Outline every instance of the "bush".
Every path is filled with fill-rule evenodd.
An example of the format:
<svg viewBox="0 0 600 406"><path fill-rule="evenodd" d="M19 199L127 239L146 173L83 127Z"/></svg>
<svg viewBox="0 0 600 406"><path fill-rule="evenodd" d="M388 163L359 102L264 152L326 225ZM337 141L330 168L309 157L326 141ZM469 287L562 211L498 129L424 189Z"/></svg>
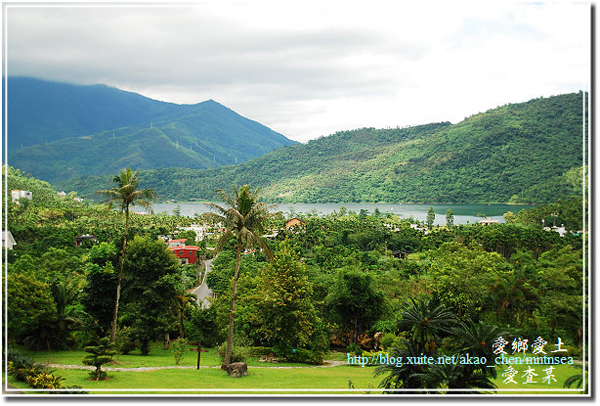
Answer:
<svg viewBox="0 0 600 406"><path fill-rule="evenodd" d="M247 347L248 352L250 357L251 356L265 356L269 355L274 354L273 348L269 347L254 346L252 347Z"/></svg>
<svg viewBox="0 0 600 406"><path fill-rule="evenodd" d="M184 338L179 338L172 343L172 348L173 356L175 360L175 364L178 365L183 358L184 356L187 352L189 347L188 344L188 340Z"/></svg>
<svg viewBox="0 0 600 406"><path fill-rule="evenodd" d="M63 388L62 383L64 380L64 378L57 376L46 371L40 371L39 373L31 374L27 376L26 381L28 385L34 388L39 389L59 389Z"/></svg>
<svg viewBox="0 0 600 406"><path fill-rule="evenodd" d="M135 341L136 340L132 337L132 333L130 327L122 327L117 330L117 333L115 339L115 348L120 354L127 355L132 351L137 348Z"/></svg>
<svg viewBox="0 0 600 406"><path fill-rule="evenodd" d="M249 355L249 351L248 347L239 347L234 344L232 354L231 362L245 362ZM216 352L220 357L222 361L224 361L226 346L226 342L216 347Z"/></svg>
<svg viewBox="0 0 600 406"><path fill-rule="evenodd" d="M386 333L396 333L398 329L398 327L397 322L389 320L380 320L376 322L370 330L374 333L380 331L385 334Z"/></svg>
<svg viewBox="0 0 600 406"><path fill-rule="evenodd" d="M64 388L62 384L64 378L54 375L53 372L43 365L35 362L30 358L23 355L18 350L9 349L6 354L8 359L7 372L19 381L25 382L30 386L37 389L60 389Z"/></svg>
<svg viewBox="0 0 600 406"><path fill-rule="evenodd" d="M390 333L386 333L381 340L381 348L386 351L393 347L399 347L401 344L400 338L394 334Z"/></svg>
<svg viewBox="0 0 600 406"><path fill-rule="evenodd" d="M358 344L354 343L351 343L346 349L347 353L351 354L349 355L352 356L361 356L363 352L363 351Z"/></svg>
<svg viewBox="0 0 600 406"><path fill-rule="evenodd" d="M299 349L294 353L287 357L287 360L293 362L303 363L315 365L319 365L323 364L324 354L320 351L313 351L305 349Z"/></svg>

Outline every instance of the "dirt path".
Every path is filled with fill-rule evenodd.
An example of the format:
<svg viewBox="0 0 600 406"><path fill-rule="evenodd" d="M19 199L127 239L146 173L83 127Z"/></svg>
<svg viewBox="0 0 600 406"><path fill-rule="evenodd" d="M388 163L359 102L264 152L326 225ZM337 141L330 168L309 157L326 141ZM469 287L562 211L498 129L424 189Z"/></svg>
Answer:
<svg viewBox="0 0 600 406"><path fill-rule="evenodd" d="M103 370L110 371L136 372L143 371L150 371L168 369L196 369L196 366L166 366L160 367L155 367L122 368L116 367L103 367ZM257 369L284 369L307 368L325 368L341 366L347 363L344 361L327 361L324 365L310 366L249 366L250 369L256 368ZM78 365L50 364L46 365L51 368L68 369L93 370L96 368L90 366ZM200 366L200 368L220 368L220 366Z"/></svg>

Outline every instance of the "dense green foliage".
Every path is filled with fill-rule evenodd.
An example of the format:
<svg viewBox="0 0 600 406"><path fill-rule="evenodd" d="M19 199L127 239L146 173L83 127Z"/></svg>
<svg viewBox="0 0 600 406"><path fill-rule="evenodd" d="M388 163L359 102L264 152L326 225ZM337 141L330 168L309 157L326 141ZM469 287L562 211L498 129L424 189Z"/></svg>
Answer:
<svg viewBox="0 0 600 406"><path fill-rule="evenodd" d="M163 168L146 171L144 177L163 199L215 199L214 189L247 183L261 187L264 198L272 202L355 202L474 203L478 202L553 203L559 199L581 194L583 157L583 130L587 114L582 113L584 92L537 99L524 103L507 105L469 117L457 124L441 123L404 128L382 129L364 128L351 131L343 131L302 144L285 147L239 165L208 170L196 170L184 168ZM88 195L105 184L107 179L87 177L60 184L65 188Z"/></svg>
<svg viewBox="0 0 600 406"><path fill-rule="evenodd" d="M590 345L583 327L587 316L587 233L580 233L574 218L584 216L584 202L575 198L506 215L507 223L484 225L476 223L424 228L424 224L386 213L348 212L344 210L326 215L297 215L303 224L287 229L283 214L262 217L258 235L272 234L261 250L243 251L239 238L224 238L208 279L216 294L208 309L200 309L194 301L181 301L196 270L181 266L158 235L174 235L178 228L193 220L180 216L132 215L124 269L123 306L116 348L123 354L138 348L146 355L152 342L184 337L207 346L217 346L227 339L233 314L235 329L232 360L255 352L296 362L320 364L326 351L334 349L356 353L375 350L377 332L383 348L392 356L478 354L492 360L490 343L501 335L507 340L542 337L549 343L563 342L568 356L581 358L584 343ZM47 184L25 176L19 171L6 167L9 185L35 190L32 201L7 204L8 227L18 242L7 258L7 342L37 349L83 348L108 335L116 274L122 240L124 214L99 206L80 203L68 196L58 197ZM493 388L497 369L479 365L390 365L378 370L382 389ZM554 213L573 226L564 237L543 228L541 221ZM98 236L87 246L75 247L74 236L84 232ZM214 246L222 234L223 221L207 244ZM274 261L267 262L267 251L274 253ZM395 256L401 250L409 253L401 259ZM237 299L233 313L230 304Z"/></svg>
<svg viewBox="0 0 600 406"><path fill-rule="evenodd" d="M27 78L9 78L8 102L10 113L8 117L9 160L12 164L42 179L53 182L83 175L109 175L127 165L142 169L176 166L192 168L211 168L243 162L285 145L296 143L256 122L243 117L212 100L193 105L176 105L148 99L139 95L104 86L78 86L40 81Z"/></svg>

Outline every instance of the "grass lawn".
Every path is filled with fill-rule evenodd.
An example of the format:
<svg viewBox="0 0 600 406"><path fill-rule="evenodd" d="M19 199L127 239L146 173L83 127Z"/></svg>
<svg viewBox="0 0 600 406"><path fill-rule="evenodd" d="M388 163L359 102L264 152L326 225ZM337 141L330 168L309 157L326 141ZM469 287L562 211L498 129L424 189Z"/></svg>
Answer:
<svg viewBox="0 0 600 406"><path fill-rule="evenodd" d="M377 387L383 376L373 377L374 368L344 365L332 367L320 368L303 364L285 363L268 363L260 362L254 357L247 360L249 368L248 376L243 378L232 378L218 368L222 362L213 348L207 353L202 353L201 365L210 368L192 369L163 369L147 371L108 371L109 380L97 382L88 380L88 371L55 367L55 374L65 378L65 386L78 385L93 394L125 393L127 389L142 389L146 393L181 394L286 394L290 393L305 394L381 394ZM555 365L551 372L555 380L543 381L548 365L531 365L537 375L533 379L536 383L525 383L524 372L528 365L512 365L519 373L513 376L516 383L503 383L506 377L502 375L509 365L497 365L498 376L495 382L498 389L497 394L520 394L524 395L555 394L581 395L581 391L567 390L563 387L564 381L570 376L581 373L582 369L580 365ZM142 356L139 352L128 355L116 355L114 363L108 366L118 368L162 367L175 365L171 351L162 350L162 343L155 343L151 348L150 356ZM85 354L81 349L76 351L44 352L22 351L27 355L39 362L66 365L81 365ZM189 351L181 361L180 366L196 366L196 353ZM347 359L344 353L330 353L325 359L341 361ZM9 377L8 383L16 387L25 388L25 385ZM268 389L272 392L259 391L255 389ZM327 392L317 389L340 390ZM315 389L315 391L304 391L300 389ZM350 387L357 389L349 392Z"/></svg>
<svg viewBox="0 0 600 406"><path fill-rule="evenodd" d="M274 391L266 393L282 394L287 393L324 393L317 391L296 391L300 389L348 389L350 379L356 388L376 389L379 380L372 377L372 368L359 368L348 366L331 368L295 368L283 369L255 368L249 367L248 376L241 378L232 378L218 368L184 369L174 369L131 372L112 371L108 373L110 380L97 382L88 380L89 376L86 370L65 370L57 369L55 373L66 379L65 384L70 385L79 385L94 394L125 393L121 391L111 391L111 389L170 389L166 391L162 390L143 392L148 393L190 394L194 393L219 394L265 393L260 391L252 391L252 389L269 389ZM193 389L203 389L203 391L193 391ZM344 393L353 393L348 390Z"/></svg>
<svg viewBox="0 0 600 406"><path fill-rule="evenodd" d="M171 350L164 350L162 343L152 343L150 352L148 356L142 356L139 350L134 351L128 355L124 355L118 354L113 357L113 362L105 366L116 368L164 367L176 365ZM56 352L40 351L30 351L19 348L19 351L38 362L46 364L79 365L83 365L82 361L87 354L82 350L54 351ZM214 348L208 348L208 352L202 352L200 364L203 366L220 366L222 362ZM272 363L260 362L258 357L251 357L245 361L250 366L290 366L297 367L305 364L280 362L276 363ZM188 351L180 362L179 366L197 366L197 352ZM333 352L327 355L324 360L346 360L346 354ZM195 348L193 345L189 348Z"/></svg>

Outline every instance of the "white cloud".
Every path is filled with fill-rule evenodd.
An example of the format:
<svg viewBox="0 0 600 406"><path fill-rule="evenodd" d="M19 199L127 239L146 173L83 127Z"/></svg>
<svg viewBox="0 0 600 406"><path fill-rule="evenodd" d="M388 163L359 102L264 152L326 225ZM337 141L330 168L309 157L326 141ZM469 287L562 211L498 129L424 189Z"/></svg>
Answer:
<svg viewBox="0 0 600 406"><path fill-rule="evenodd" d="M390 0L277 2L271 1L229 0L169 6L75 6L60 7L12 5L6 8L8 73L76 83L104 83L159 99L179 103L196 103L211 98L300 142L339 130L365 126L381 127L449 120L456 122L464 117L502 104L581 89L589 75L589 5L580 3L456 2L399 2Z"/></svg>

